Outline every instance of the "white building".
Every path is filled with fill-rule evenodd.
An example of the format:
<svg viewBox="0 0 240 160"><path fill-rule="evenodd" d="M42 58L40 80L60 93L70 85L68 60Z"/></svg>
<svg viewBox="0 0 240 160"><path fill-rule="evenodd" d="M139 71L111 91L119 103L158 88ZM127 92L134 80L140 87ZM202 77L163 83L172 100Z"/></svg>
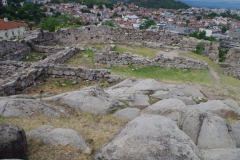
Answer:
<svg viewBox="0 0 240 160"><path fill-rule="evenodd" d="M25 24L11 21L7 21L9 20L6 18L2 19L0 19L0 39L7 40L11 38L12 37L16 37L20 36L24 34L26 29L26 25Z"/></svg>

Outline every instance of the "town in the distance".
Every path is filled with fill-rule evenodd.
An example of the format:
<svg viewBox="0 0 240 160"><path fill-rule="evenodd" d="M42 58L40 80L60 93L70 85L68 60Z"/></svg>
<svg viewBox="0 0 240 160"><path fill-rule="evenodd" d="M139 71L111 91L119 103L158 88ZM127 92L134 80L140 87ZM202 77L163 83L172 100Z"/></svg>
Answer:
<svg viewBox="0 0 240 160"><path fill-rule="evenodd" d="M35 0L30 2L15 1L11 1L2 0L2 4L0 6L0 39L6 40L18 38L18 36L23 35L26 30L33 30L37 28L42 28L45 30L54 31L59 28L77 28L86 25L108 25L113 27L137 29L158 30L175 33L181 35L188 36L199 37L196 32L202 31L206 31L206 37L201 37L210 40L215 40L222 41L223 47L230 48L239 46L240 32L240 10L228 9L223 8L219 9L189 7L185 9L165 9L163 8L155 9L140 7L132 3L128 3L120 1L114 3L112 2L105 2L88 3L84 4L80 3L61 3L55 0L51 2ZM14 26L18 29L13 29ZM19 23L25 23L23 25Z"/></svg>

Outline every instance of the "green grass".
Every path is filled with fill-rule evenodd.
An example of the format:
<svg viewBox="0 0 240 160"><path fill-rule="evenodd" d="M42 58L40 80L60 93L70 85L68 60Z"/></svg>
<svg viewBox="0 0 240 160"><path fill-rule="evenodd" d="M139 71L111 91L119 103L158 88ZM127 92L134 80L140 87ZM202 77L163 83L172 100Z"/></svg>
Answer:
<svg viewBox="0 0 240 160"><path fill-rule="evenodd" d="M190 53L179 53L180 56L185 57L186 57L199 60L204 61L211 67L215 69L215 70L219 72L223 72L221 67L220 67L208 58L197 54L192 52L188 52Z"/></svg>
<svg viewBox="0 0 240 160"><path fill-rule="evenodd" d="M123 52L132 52L133 54L137 54L142 56L145 57L149 57L153 58L157 52L157 49L150 48L142 46L141 47L131 46L116 45L114 49L114 51Z"/></svg>
<svg viewBox="0 0 240 160"><path fill-rule="evenodd" d="M21 60L21 61L28 62L35 62L46 58L47 56L42 53L32 52L30 54Z"/></svg>
<svg viewBox="0 0 240 160"><path fill-rule="evenodd" d="M210 74L209 70L188 70L187 72L183 72L182 69L176 69L174 68L168 69L160 67L140 67L128 66L126 67L114 67L110 69L115 73L115 74L139 78L153 78L159 81L166 82L175 82L179 83L184 82L191 82L200 84L209 85L214 84L214 80L212 76Z"/></svg>
<svg viewBox="0 0 240 160"><path fill-rule="evenodd" d="M71 66L77 67L82 66L88 68L95 68L94 63L94 52L90 50L84 50L86 51L81 51L76 54L70 58L64 63L67 64ZM87 57L84 56L88 55L87 56Z"/></svg>

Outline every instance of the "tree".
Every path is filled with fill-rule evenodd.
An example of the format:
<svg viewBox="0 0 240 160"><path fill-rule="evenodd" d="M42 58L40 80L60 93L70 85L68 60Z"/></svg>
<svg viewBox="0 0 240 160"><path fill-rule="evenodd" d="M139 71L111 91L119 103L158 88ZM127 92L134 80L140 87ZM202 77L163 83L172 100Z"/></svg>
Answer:
<svg viewBox="0 0 240 160"><path fill-rule="evenodd" d="M52 17L46 17L48 18L43 18L38 26L38 27L44 29L42 30L47 30L51 32L54 32L56 28L56 27L60 25L60 21Z"/></svg>
<svg viewBox="0 0 240 160"><path fill-rule="evenodd" d="M140 25L140 29L143 30L141 29L146 29L153 25L156 25L156 22L152 19L148 19L141 24Z"/></svg>
<svg viewBox="0 0 240 160"><path fill-rule="evenodd" d="M225 26L223 26L221 30L223 34L226 33L226 32L229 28Z"/></svg>
<svg viewBox="0 0 240 160"><path fill-rule="evenodd" d="M109 20L107 20L103 22L103 25L107 25L111 27L115 27L114 23L111 21Z"/></svg>

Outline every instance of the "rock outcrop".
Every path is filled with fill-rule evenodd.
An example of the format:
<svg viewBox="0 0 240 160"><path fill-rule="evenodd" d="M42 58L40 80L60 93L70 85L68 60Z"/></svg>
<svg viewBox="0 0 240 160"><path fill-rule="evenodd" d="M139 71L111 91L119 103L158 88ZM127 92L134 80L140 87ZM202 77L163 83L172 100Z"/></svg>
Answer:
<svg viewBox="0 0 240 160"><path fill-rule="evenodd" d="M94 159L129 159L133 160L146 159L171 160L200 160L198 150L193 142L185 133L178 129L177 125L170 119L168 118L156 115L144 115L134 119L134 120L130 122L119 132L115 138L105 145L95 154Z"/></svg>
<svg viewBox="0 0 240 160"><path fill-rule="evenodd" d="M98 114L106 114L111 111L125 106L120 102L111 97L105 92L100 88L97 86L90 86L92 87L87 87L82 89L78 91L69 92L58 95L52 97L44 98L44 100L50 100L56 102L60 102L66 104L70 107L85 113Z"/></svg>

